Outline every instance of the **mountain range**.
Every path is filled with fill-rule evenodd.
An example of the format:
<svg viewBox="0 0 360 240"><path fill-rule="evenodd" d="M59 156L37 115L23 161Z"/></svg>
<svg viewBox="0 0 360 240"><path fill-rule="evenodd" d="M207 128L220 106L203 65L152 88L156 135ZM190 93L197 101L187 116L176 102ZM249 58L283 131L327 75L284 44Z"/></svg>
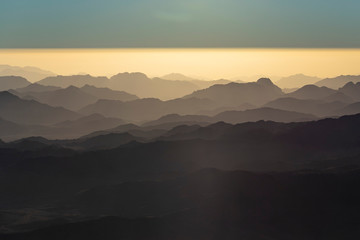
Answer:
<svg viewBox="0 0 360 240"><path fill-rule="evenodd" d="M35 82L45 78L49 76L55 76L56 74L50 71L45 70L35 67L25 66L27 67L22 67L6 65L0 65L0 76L15 76L22 77L30 81L31 82Z"/></svg>
<svg viewBox="0 0 360 240"><path fill-rule="evenodd" d="M191 78L181 74L172 74L153 79L141 73L121 73L111 77L94 77L89 75L61 76L49 76L33 84L21 77L3 77L0 85L5 91L0 91L0 238L9 240L26 239L140 239L253 239L258 240L317 239L358 239L360 235L359 206L360 194L356 190L360 182L360 87L355 78L342 84L343 77L324 81L326 86L318 86L318 78L297 75L279 80L280 85L299 83L293 91L284 91L267 78L248 83L223 80L208 81Z"/></svg>

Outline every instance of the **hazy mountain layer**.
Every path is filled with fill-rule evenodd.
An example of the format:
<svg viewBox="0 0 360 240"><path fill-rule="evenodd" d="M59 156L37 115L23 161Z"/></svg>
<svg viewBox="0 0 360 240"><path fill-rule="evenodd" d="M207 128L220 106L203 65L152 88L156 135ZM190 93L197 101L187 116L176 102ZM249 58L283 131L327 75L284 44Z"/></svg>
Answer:
<svg viewBox="0 0 360 240"><path fill-rule="evenodd" d="M328 78L321 80L320 81L316 83L316 85L321 86L325 86L333 89L337 89L343 86L347 83L349 82L353 82L355 83L360 82L360 76L348 75L343 75L336 77L332 78Z"/></svg>
<svg viewBox="0 0 360 240"><path fill-rule="evenodd" d="M191 94L184 97L185 98L190 98L209 99L223 106L234 106L242 104L247 103L255 105L260 105L277 98L283 95L283 93L280 88L279 88L272 83L270 79L260 79L256 82L248 83L231 83L224 85L215 85L209 88L197 91Z"/></svg>
<svg viewBox="0 0 360 240"><path fill-rule="evenodd" d="M305 85L314 84L319 81L321 80L321 79L317 77L307 76L303 74L297 74L290 76L281 78L280 80L276 81L276 85L282 88L299 88Z"/></svg>
<svg viewBox="0 0 360 240"><path fill-rule="evenodd" d="M22 88L27 86L31 84L31 83L26 80L25 78L14 76L0 76L0 91L4 91L6 90L18 88Z"/></svg>
<svg viewBox="0 0 360 240"><path fill-rule="evenodd" d="M73 120L81 116L80 114L58 107L52 107L48 105L37 102L33 100L24 100L8 92L0 92L0 117L6 120L17 123L24 124L28 124L43 125L52 124L63 121L68 120Z"/></svg>
<svg viewBox="0 0 360 240"><path fill-rule="evenodd" d="M49 76L55 76L56 74L52 72L40 69L36 67L32 67L26 66L28 67L23 67L4 65L0 65L0 76L17 76L25 78L32 82L38 81Z"/></svg>

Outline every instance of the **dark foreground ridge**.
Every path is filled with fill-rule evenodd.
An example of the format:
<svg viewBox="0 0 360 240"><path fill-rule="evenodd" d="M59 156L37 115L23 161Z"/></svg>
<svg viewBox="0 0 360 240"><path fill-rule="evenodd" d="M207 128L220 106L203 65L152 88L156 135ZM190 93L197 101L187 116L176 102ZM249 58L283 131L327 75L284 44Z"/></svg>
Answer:
<svg viewBox="0 0 360 240"><path fill-rule="evenodd" d="M24 233L6 235L2 235L1 239L9 240L26 239L128 239L265 239L353 239L360 236L359 221L359 207L360 194L356 190L360 182L360 170L347 171L343 169L334 169L326 171L303 171L287 173L262 173L258 174L240 171L226 172L213 169L206 169L170 180L156 181L129 182L116 185L97 187L78 194L71 202L67 202L67 207L72 207L93 216L101 213L105 215L118 215L111 217L102 217L97 219L64 224Z"/></svg>
<svg viewBox="0 0 360 240"><path fill-rule="evenodd" d="M9 143L0 142L0 175L1 239L194 239L285 239L357 239L360 235L360 194L357 190L360 180L360 114L333 119L294 123L281 123L261 121L234 125L220 122L206 126L195 125L189 126L185 125L146 135L141 129L128 125L124 132L90 136L69 141L33 137ZM125 131L132 128L131 134Z"/></svg>

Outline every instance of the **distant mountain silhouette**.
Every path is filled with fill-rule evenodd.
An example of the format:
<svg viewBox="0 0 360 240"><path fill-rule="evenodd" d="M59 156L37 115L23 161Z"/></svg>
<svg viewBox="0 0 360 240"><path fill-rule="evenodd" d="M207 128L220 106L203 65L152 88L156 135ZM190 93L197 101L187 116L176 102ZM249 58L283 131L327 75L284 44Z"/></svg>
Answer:
<svg viewBox="0 0 360 240"><path fill-rule="evenodd" d="M90 75L83 75L63 76L59 75L59 76L48 77L41 80L36 83L47 86L54 86L64 88L66 88L70 86L75 86L80 88L86 85L90 85L98 87L108 87L109 83L109 79L106 77L94 77Z"/></svg>
<svg viewBox="0 0 360 240"><path fill-rule="evenodd" d="M10 135L10 136L13 135L21 134L27 131L28 131L27 127L23 125L8 121L1 118L0 119L0 138L4 140L6 140L5 138Z"/></svg>
<svg viewBox="0 0 360 240"><path fill-rule="evenodd" d="M108 88L98 88L93 86L87 85L86 85L81 88L82 91L94 96L99 99L119 100L122 101L130 101L138 99L138 98L136 95L130 94L126 92L122 91L118 91L112 90Z"/></svg>
<svg viewBox="0 0 360 240"><path fill-rule="evenodd" d="M214 85L219 84L227 84L234 81L226 80L227 79L212 80L201 80L193 78L191 78L179 73L173 73L160 77L162 79L176 81L187 81L192 83L198 86L200 89L207 88Z"/></svg>
<svg viewBox="0 0 360 240"><path fill-rule="evenodd" d="M144 124L140 126L133 124L126 124L118 126L114 128L101 131L94 132L90 134L84 136L81 138L90 138L101 135L105 135L115 133L128 133L136 137L143 138L143 140L152 140L157 138L165 134L172 129L176 128L180 125L185 126L206 126L211 124L207 122L201 122L185 120L184 122L180 122L176 121L173 122L169 121L164 121L158 125L155 121L154 123L149 122ZM171 118L173 115L177 116L177 114L167 115Z"/></svg>
<svg viewBox="0 0 360 240"><path fill-rule="evenodd" d="M355 102L357 103L353 103L346 106L342 108L335 111L334 114L341 116L344 115L351 115L360 113L360 102Z"/></svg>
<svg viewBox="0 0 360 240"><path fill-rule="evenodd" d="M257 108L259 109L254 109L242 111L230 111L224 112L214 116L215 121L223 121L229 123L236 124L246 122L254 122L262 120L268 121L283 122L295 122L315 120L317 117L313 116L315 115L301 113L292 111L288 111L270 108Z"/></svg>
<svg viewBox="0 0 360 240"><path fill-rule="evenodd" d="M73 141L67 144L64 145L75 149L86 150L90 150L92 151L102 149L110 149L118 147L127 143L129 143L135 141L143 141L143 139L138 137L132 136L131 134L127 133L112 133L104 135L100 135L92 137L84 138Z"/></svg>
<svg viewBox="0 0 360 240"><path fill-rule="evenodd" d="M258 80L257 82L245 83L231 83L224 85L215 85L209 88L202 90L198 90L191 94L184 97L185 98L192 98L209 99L223 106L223 107L230 106L236 106L245 103L256 105L260 105L277 98L283 95L281 89L276 86L272 83L270 79L263 78Z"/></svg>
<svg viewBox="0 0 360 240"><path fill-rule="evenodd" d="M0 76L17 76L25 78L32 82L38 81L46 77L51 76L55 76L56 74L52 72L40 69L36 67L32 67L26 66L28 67L23 67L4 65L0 65Z"/></svg>
<svg viewBox="0 0 360 240"><path fill-rule="evenodd" d="M11 76L0 76L0 91L1 91L18 88L22 88L27 86L31 84L31 83L24 78L23 77Z"/></svg>
<svg viewBox="0 0 360 240"><path fill-rule="evenodd" d="M328 78L318 81L318 82L314 84L318 86L323 86L334 89L337 89L343 86L347 83L349 82L353 82L355 83L360 82L360 76L350 75L343 75L336 77L332 78Z"/></svg>
<svg viewBox="0 0 360 240"><path fill-rule="evenodd" d="M55 108L45 104L42 104L36 101L32 100L24 100L8 92L0 92L0 117L9 121L17 123L26 124L52 124L63 121L68 120L72 120L77 118L81 115L59 107Z"/></svg>
<svg viewBox="0 0 360 240"><path fill-rule="evenodd" d="M0 120L0 138L6 141L12 141L23 138L28 138L32 136L40 136L44 138L51 139L71 139L78 138L85 135L95 132L113 128L122 124L124 124L124 121L114 118L106 118L97 113L92 115L83 117L73 120L69 120L51 125L38 125L20 124L16 124L12 122L1 119Z"/></svg>
<svg viewBox="0 0 360 240"><path fill-rule="evenodd" d="M153 97L158 98L163 100L167 100L176 98L181 97L194 91L200 88L196 85L187 81L171 81L158 78L148 78L145 74L141 73L120 73L110 78L110 88L125 91L136 95L142 98L146 98Z"/></svg>
<svg viewBox="0 0 360 240"><path fill-rule="evenodd" d="M177 122L180 124L184 124L188 122L193 123L199 122L200 123L213 123L222 121L228 123L236 124L238 123L260 121L260 120L282 122L295 122L313 120L317 118L313 115L281 110L269 108L260 108L256 109L241 111L226 111L218 114L212 117L208 116L200 115L185 115L183 116L176 114L167 115L157 120L145 123L143 126L150 126L173 122Z"/></svg>
<svg viewBox="0 0 360 240"><path fill-rule="evenodd" d="M248 103L244 103L236 106L224 107L220 107L213 110L207 110L199 111L198 114L200 115L204 115L213 116L226 111L242 111L251 109L255 109L256 107L257 106Z"/></svg>
<svg viewBox="0 0 360 240"><path fill-rule="evenodd" d="M187 123L197 123L195 122L204 123L209 123L209 124L213 122L212 118L210 116L200 115L184 115L174 114L170 114L162 117L156 120L147 122L142 125L144 127L151 126L155 126L163 124L172 123L176 123L179 125L184 125Z"/></svg>
<svg viewBox="0 0 360 240"><path fill-rule="evenodd" d="M53 106L60 106L74 111L86 106L94 103L100 99L113 99L125 101L135 100L137 97L128 93L119 91L115 91L107 88L99 88L87 85L83 86L85 87L79 88L72 86L62 89L55 90L49 91L37 91L33 92L27 91L19 93L11 90L12 93L25 99L33 99L40 102ZM36 87L36 89L43 89L43 87ZM51 88L46 86L45 88Z"/></svg>
<svg viewBox="0 0 360 240"><path fill-rule="evenodd" d="M353 103L354 101L355 100L351 97L347 95L340 91L337 92L324 98L322 98L323 101L330 102L338 102L349 103Z"/></svg>
<svg viewBox="0 0 360 240"><path fill-rule="evenodd" d="M159 78L166 80L179 81L190 81L197 80L197 79L186 76L184 74L178 73L169 73L171 74L167 74Z"/></svg>
<svg viewBox="0 0 360 240"><path fill-rule="evenodd" d="M73 86L71 86L66 88L52 91L40 92L27 92L17 95L27 99L33 99L42 103L48 104L48 105L56 107L63 107L67 109L75 111L83 107L96 102L98 98L85 92L78 88Z"/></svg>
<svg viewBox="0 0 360 240"><path fill-rule="evenodd" d="M22 88L18 88L14 89L15 91L20 93L33 92L41 92L52 91L62 89L59 87L51 86L47 86L41 85L37 83L34 83Z"/></svg>
<svg viewBox="0 0 360 240"><path fill-rule="evenodd" d="M319 100L306 99L286 98L280 98L263 105L266 107L274 108L289 111L293 111L310 114L321 117L327 116L331 116L335 115L335 111L341 109L348 104L341 102L327 102Z"/></svg>
<svg viewBox="0 0 360 240"><path fill-rule="evenodd" d="M299 88L305 85L314 84L319 81L321 80L321 78L309 76L307 76L303 74L295 74L297 75L293 75L286 77L284 77L277 81L276 80L276 85L282 88L289 88L287 89L294 88Z"/></svg>
<svg viewBox="0 0 360 240"><path fill-rule="evenodd" d="M123 91L136 95L142 98L154 97L166 100L181 97L201 88L197 85L188 81L173 81L156 78L148 78L144 73L129 73L125 72L113 76L109 79L106 77L95 77L88 75L58 76L45 78L37 83L49 86L55 86L65 88L72 85L80 88L86 85L94 86L100 88L109 88L114 90Z"/></svg>
<svg viewBox="0 0 360 240"><path fill-rule="evenodd" d="M198 99L194 98L186 99L178 99L166 101L162 101L158 99L148 98L150 99L140 99L132 101L126 102L117 101L111 100L100 100L94 104L85 107L78 112L87 115L95 113L99 113L105 116L110 117L114 117L119 118L130 121L147 121L158 118L165 115L174 113L183 114L195 114L201 110L209 110L214 109L217 105L211 101L206 99Z"/></svg>
<svg viewBox="0 0 360 240"><path fill-rule="evenodd" d="M47 131L43 131L40 135L47 137L51 137L52 139L77 138L86 134L97 131L113 128L122 124L125 124L123 120L115 118L106 118L99 114L95 114L87 116L71 121L69 120L52 125Z"/></svg>
<svg viewBox="0 0 360 240"><path fill-rule="evenodd" d="M344 87L339 88L339 92L340 92L350 97L356 101L360 101L360 82L357 82L355 85L353 82L348 82L348 83L343 86ZM359 80L360 81L360 77Z"/></svg>
<svg viewBox="0 0 360 240"><path fill-rule="evenodd" d="M322 99L330 96L331 95L336 93L336 90L331 89L326 87L319 87L315 85L306 85L295 91L286 95L288 97L300 99Z"/></svg>

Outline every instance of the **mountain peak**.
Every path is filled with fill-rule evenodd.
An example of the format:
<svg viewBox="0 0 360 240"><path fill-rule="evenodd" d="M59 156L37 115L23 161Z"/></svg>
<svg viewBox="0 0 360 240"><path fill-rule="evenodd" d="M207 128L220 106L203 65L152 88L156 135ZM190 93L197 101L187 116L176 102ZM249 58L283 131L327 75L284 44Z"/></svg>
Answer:
<svg viewBox="0 0 360 240"><path fill-rule="evenodd" d="M130 72L132 73L126 72L122 72L124 73L119 73L115 75L112 77L111 78L111 79L115 79L114 78L122 80L122 79L126 80L124 79L148 79L147 75L143 73L139 72Z"/></svg>
<svg viewBox="0 0 360 240"><path fill-rule="evenodd" d="M353 87L356 85L351 81L347 83L342 87L345 88Z"/></svg>
<svg viewBox="0 0 360 240"><path fill-rule="evenodd" d="M272 81L268 78L260 78L257 82L258 84L263 85L274 85Z"/></svg>

